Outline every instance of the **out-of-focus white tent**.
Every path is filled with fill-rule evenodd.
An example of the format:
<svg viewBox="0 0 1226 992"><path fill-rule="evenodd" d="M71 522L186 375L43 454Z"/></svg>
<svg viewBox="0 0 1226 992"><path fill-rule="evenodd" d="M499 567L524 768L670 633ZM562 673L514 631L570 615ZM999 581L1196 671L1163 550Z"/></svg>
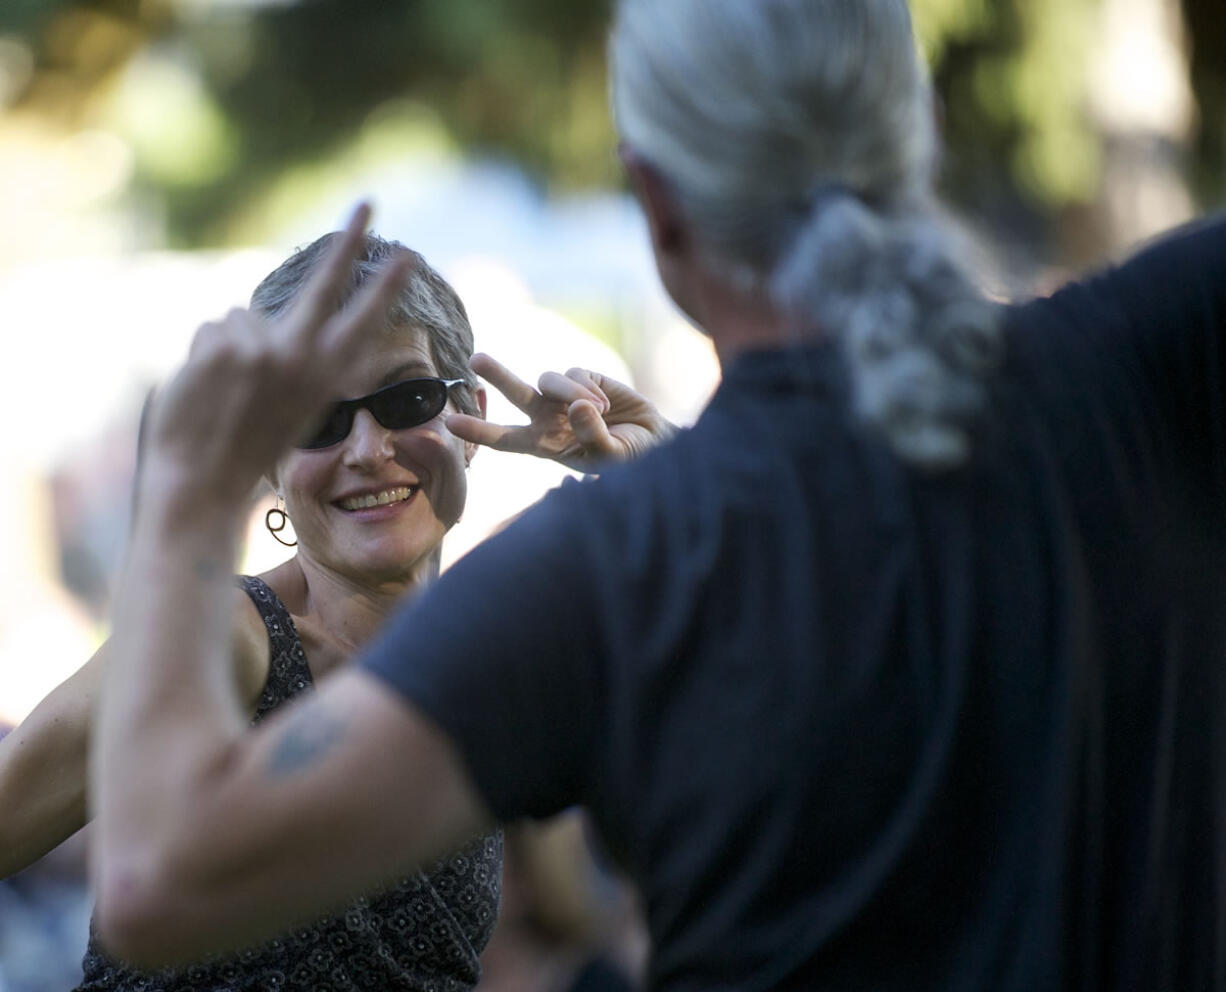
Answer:
<svg viewBox="0 0 1226 992"><path fill-rule="evenodd" d="M0 416L9 426L0 542L7 552L0 560L0 719L16 721L93 652L105 628L63 589L53 511L75 500L90 548L112 569L123 543L138 410L147 390L183 361L195 326L245 302L256 283L293 249L340 225L358 195L376 204L375 231L416 248L456 286L470 311L477 343L530 382L545 370L585 366L637 384L675 421L690 421L714 387L718 371L710 346L670 308L658 286L642 220L630 199L616 195L550 200L509 166L431 159L382 165L297 216L274 240L278 247L212 253L119 252L38 259L0 269L0 315L10 356L0 366ZM472 464L468 508L445 545L446 564L561 480L566 471L553 463L486 450ZM624 343L630 362L565 317L563 312L600 312ZM254 525L244 568L261 571L289 553ZM523 416L491 389L489 417L501 423L523 423ZM69 497L49 483L53 476L70 478Z"/></svg>

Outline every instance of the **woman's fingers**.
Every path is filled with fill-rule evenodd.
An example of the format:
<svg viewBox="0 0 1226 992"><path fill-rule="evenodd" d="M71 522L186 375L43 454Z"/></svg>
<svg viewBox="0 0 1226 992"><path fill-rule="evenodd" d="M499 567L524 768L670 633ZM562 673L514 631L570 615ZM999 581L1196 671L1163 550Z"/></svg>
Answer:
<svg viewBox="0 0 1226 992"><path fill-rule="evenodd" d="M589 399L579 399L569 405L567 412L568 418L575 437L588 456L598 460L620 457L620 448L612 436L600 411Z"/></svg>
<svg viewBox="0 0 1226 992"><path fill-rule="evenodd" d="M601 462L628 458L638 449L656 443L661 420L649 402L633 389L617 381L584 369L572 368L565 373L545 372L538 381L539 393L487 354L476 354L470 362L472 369L492 384L532 420L530 424L516 427L492 424L480 419L456 414L446 421L451 432L463 440L508 452L527 453L561 462L569 467L585 470ZM639 433L648 436L645 443L638 440Z"/></svg>
<svg viewBox="0 0 1226 992"><path fill-rule="evenodd" d="M470 361L471 369L496 388L517 408L530 415L538 395L535 389L517 376L495 359L485 353L475 353Z"/></svg>
<svg viewBox="0 0 1226 992"><path fill-rule="evenodd" d="M603 376L582 368L573 367L566 372L566 377L578 383L590 391L593 395L607 399L607 392L603 387Z"/></svg>
<svg viewBox="0 0 1226 992"><path fill-rule="evenodd" d="M506 426L495 424L480 418L465 414L449 414L445 419L446 426L452 434L464 441L482 445L499 450L509 450L507 438L517 429Z"/></svg>
<svg viewBox="0 0 1226 992"><path fill-rule="evenodd" d="M542 375L538 383L541 395L548 400L569 405L580 400L588 401L601 413L608 410L608 400L604 393L592 381L589 374L582 373L587 379L581 379L575 374L581 371L573 369L565 375L554 372L547 372Z"/></svg>
<svg viewBox="0 0 1226 992"><path fill-rule="evenodd" d="M611 407L636 415L642 411L654 411L654 405L634 388L606 375L591 373L592 377L597 386L609 400Z"/></svg>
<svg viewBox="0 0 1226 992"><path fill-rule="evenodd" d="M480 418L464 414L450 414L445 421L448 430L463 441L480 445L499 451L522 454L527 453L548 457L540 448L539 440L530 427L519 427L495 424Z"/></svg>

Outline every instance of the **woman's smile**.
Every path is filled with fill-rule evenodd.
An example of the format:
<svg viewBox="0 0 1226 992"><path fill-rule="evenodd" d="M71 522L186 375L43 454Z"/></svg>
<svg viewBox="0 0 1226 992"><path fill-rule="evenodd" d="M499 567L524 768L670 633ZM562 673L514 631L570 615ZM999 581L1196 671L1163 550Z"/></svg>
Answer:
<svg viewBox="0 0 1226 992"><path fill-rule="evenodd" d="M334 505L347 513L360 513L374 509L393 509L402 507L411 501L421 487L417 484L409 484L350 494L334 501Z"/></svg>

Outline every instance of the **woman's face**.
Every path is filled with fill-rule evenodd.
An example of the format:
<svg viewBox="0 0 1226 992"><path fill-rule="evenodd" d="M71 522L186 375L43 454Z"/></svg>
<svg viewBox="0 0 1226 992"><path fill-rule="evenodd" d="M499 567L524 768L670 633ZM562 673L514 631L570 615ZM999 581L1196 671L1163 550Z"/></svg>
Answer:
<svg viewBox="0 0 1226 992"><path fill-rule="evenodd" d="M403 430L384 429L365 408L356 412L349 435L333 446L314 450L294 449L279 461L273 483L282 495L298 541L298 555L315 566L359 584L382 584L427 579L433 572L442 538L463 512L466 496L466 445L447 430L442 418L456 409L450 399L444 412L428 423ZM412 329L381 334L354 363L346 380L345 397L356 397L409 378L438 375L423 332ZM380 506L361 506L361 497L380 497Z"/></svg>

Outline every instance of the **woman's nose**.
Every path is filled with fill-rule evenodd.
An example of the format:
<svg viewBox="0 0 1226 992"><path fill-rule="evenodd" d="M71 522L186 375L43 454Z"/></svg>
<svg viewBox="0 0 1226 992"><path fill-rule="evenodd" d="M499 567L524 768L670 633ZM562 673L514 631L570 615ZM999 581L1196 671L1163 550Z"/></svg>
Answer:
<svg viewBox="0 0 1226 992"><path fill-rule="evenodd" d="M356 412L351 430L344 444L344 459L346 464L360 465L378 463L394 456L394 446L391 431L380 424L368 410L361 409Z"/></svg>

